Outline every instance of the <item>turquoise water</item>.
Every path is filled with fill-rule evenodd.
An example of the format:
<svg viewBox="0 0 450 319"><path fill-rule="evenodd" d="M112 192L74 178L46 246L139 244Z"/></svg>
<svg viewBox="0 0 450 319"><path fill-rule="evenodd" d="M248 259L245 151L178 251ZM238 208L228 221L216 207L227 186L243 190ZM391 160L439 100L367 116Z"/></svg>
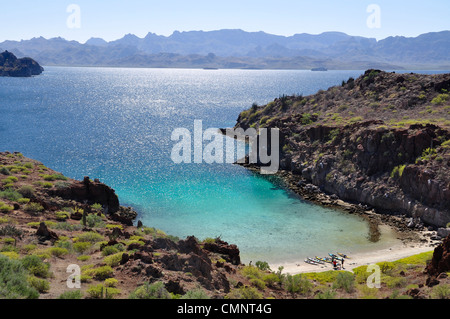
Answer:
<svg viewBox="0 0 450 319"><path fill-rule="evenodd" d="M174 143L170 140L172 130L181 126L193 131L194 120L202 120L204 128L233 127L240 111L250 107L253 102L264 104L283 94L311 94L360 75L364 71L337 71L321 72L299 71L220 70L80 68L48 67L41 76L26 79L0 78L0 150L19 151L72 178L81 179L85 176L98 179L114 188L119 196L122 204L135 207L145 225L156 227L181 238L194 235L200 239L217 236L240 247L243 261L262 260L270 262L293 261L315 254L326 254L330 251L354 252L385 247L393 241L388 235L376 244L367 241L368 228L365 222L356 217L306 203L268 179L231 164L174 164L169 157Z"/></svg>

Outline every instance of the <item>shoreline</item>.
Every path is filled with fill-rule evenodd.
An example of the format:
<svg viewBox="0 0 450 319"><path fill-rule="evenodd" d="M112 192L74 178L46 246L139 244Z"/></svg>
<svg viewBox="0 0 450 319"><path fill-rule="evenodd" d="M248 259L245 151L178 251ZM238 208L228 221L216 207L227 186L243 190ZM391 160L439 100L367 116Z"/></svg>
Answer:
<svg viewBox="0 0 450 319"><path fill-rule="evenodd" d="M415 255L420 253L429 252L434 250L434 245L430 243L423 244L419 243L400 243L400 244L384 249L361 253L357 253L346 258L344 262L344 271L351 271L355 268L360 266L374 264L380 262L390 262ZM278 269L281 265L283 268L283 272L293 275L297 274L315 272L323 272L333 270L333 267L328 263L317 265L308 264L303 260L296 262L280 263L272 264L270 265L272 269Z"/></svg>

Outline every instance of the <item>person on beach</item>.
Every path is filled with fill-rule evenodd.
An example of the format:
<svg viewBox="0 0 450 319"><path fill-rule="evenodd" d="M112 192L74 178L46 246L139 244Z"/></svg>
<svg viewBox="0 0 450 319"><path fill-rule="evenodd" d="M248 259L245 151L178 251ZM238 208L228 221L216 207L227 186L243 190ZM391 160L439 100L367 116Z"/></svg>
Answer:
<svg viewBox="0 0 450 319"><path fill-rule="evenodd" d="M344 258L342 258L341 261L341 269L344 269Z"/></svg>

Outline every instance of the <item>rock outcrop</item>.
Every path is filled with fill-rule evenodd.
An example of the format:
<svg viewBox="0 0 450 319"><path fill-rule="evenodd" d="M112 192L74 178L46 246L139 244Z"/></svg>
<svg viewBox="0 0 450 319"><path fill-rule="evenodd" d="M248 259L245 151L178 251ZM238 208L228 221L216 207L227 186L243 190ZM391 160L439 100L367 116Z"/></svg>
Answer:
<svg viewBox="0 0 450 319"><path fill-rule="evenodd" d="M431 262L427 265L426 270L427 274L433 278L438 277L441 273L450 272L450 236L447 236L439 246L435 248Z"/></svg>
<svg viewBox="0 0 450 319"><path fill-rule="evenodd" d="M30 77L34 75L40 75L44 70L36 61L32 59L27 57L19 59L11 52L6 51L0 54L0 76L21 77Z"/></svg>
<svg viewBox="0 0 450 319"><path fill-rule="evenodd" d="M112 188L98 181L91 181L88 176L81 181L74 181L67 187L53 189L49 191L53 196L58 196L64 199L71 199L82 203L85 202L89 204L93 204L97 203L102 205L107 213L112 214L119 212L120 206L118 197Z"/></svg>

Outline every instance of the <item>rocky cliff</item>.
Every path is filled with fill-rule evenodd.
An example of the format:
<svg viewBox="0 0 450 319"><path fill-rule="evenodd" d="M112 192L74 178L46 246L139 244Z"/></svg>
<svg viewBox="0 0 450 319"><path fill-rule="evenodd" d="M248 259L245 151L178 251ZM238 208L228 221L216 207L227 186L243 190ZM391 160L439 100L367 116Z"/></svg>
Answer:
<svg viewBox="0 0 450 319"><path fill-rule="evenodd" d="M337 196L343 200L369 205L382 211L407 214L435 226L445 226L450 220L450 101L448 92L450 88L450 74L432 75L387 73L379 70L368 70L361 77L344 81L339 85L309 96L282 96L263 106L253 105L251 109L241 113L235 126L243 128L255 127L280 128L280 159L281 169L291 172L302 179L304 183L314 184L324 192Z"/></svg>
<svg viewBox="0 0 450 319"><path fill-rule="evenodd" d="M4 53L0 53L0 76L21 77L30 77L34 75L40 75L44 70L36 61L32 59L27 57L19 59L12 53L7 51L2 52Z"/></svg>

